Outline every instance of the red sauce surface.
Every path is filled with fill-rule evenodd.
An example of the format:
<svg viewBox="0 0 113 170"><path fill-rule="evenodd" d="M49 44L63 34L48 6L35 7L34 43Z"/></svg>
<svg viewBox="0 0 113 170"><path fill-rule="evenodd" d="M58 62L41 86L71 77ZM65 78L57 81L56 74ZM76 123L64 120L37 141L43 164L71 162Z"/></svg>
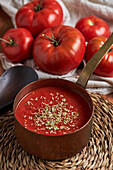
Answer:
<svg viewBox="0 0 113 170"><path fill-rule="evenodd" d="M36 90L30 93L23 98L18 105L16 110L15 115L20 124L29 130L40 134L53 135L59 135L71 133L83 126L88 120L90 118L90 114L91 112L89 107L85 100L79 95L68 90L64 88L58 87L45 87Z"/></svg>

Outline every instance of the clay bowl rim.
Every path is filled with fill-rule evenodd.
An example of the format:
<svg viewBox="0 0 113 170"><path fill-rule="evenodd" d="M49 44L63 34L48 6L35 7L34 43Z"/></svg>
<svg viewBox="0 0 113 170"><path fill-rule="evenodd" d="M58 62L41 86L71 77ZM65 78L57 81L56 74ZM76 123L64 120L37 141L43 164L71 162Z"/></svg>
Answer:
<svg viewBox="0 0 113 170"><path fill-rule="evenodd" d="M33 82L32 82L21 89L17 94L14 100L13 107L14 115L15 119L19 124L19 125L25 129L26 130L34 134L35 136L35 134L40 136L55 137L59 137L64 136L71 135L80 131L86 127L90 122L92 119L94 111L94 105L90 95L89 94L84 88L77 84L68 80L66 80L62 78L47 78L45 79L37 80ZM91 109L91 113L89 118L87 122L82 126L78 129L77 128L74 132L58 135L57 134L53 135L49 134L50 135L46 134L41 134L28 129L23 126L18 120L15 115L15 112L17 107L21 100L25 97L31 92L35 90L31 90L20 99L18 103L17 101L17 105L16 102L18 99L18 98L23 91L30 86L31 86L36 83L37 85L37 83L42 81L46 81L48 80L58 80L58 81L60 80L68 82L74 84L74 85L79 87L81 89L87 94L89 98L91 103L90 104L89 106L91 106L90 109ZM65 88L69 90L69 86L68 88ZM87 102L88 104L87 100L83 99ZM50 86L48 85L49 86L44 86L46 87ZM36 90L39 88L34 89ZM61 86L62 85L58 86L61 87Z"/></svg>

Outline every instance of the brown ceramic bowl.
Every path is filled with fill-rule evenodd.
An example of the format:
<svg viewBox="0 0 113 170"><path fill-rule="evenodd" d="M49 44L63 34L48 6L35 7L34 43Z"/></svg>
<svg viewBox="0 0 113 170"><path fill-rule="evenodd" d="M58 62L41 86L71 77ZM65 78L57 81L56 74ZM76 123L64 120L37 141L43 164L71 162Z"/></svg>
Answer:
<svg viewBox="0 0 113 170"><path fill-rule="evenodd" d="M92 119L93 109L93 104L91 98L87 92L83 88L76 84L72 82L66 80L60 79L46 79L44 80L36 81L28 85L21 90L16 97L14 104L14 113L15 111L17 106L20 101L25 95L34 90L42 87L51 86L59 86L67 89L73 91L73 93L76 93L80 95L88 104L90 108L90 113L87 113L84 110L84 118L86 113L89 115L89 119L84 125L84 126L72 133L64 135L57 135L53 136L49 135L44 135L33 132L23 127L18 121L15 116L15 125L16 135L17 139L22 147L29 153L34 155L40 158L50 160L57 160L67 158L73 156L77 153L81 151L87 144L89 140L91 132Z"/></svg>

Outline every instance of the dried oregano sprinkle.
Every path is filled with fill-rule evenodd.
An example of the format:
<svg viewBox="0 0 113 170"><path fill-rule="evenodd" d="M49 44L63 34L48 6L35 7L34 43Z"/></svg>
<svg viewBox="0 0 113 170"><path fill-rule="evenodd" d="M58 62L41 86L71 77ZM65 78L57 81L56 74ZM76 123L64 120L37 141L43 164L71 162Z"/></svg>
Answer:
<svg viewBox="0 0 113 170"><path fill-rule="evenodd" d="M40 100L42 100L40 109L39 107L38 109L37 107L37 111L33 113L32 112L34 122L38 129L44 130L45 129L51 133L55 134L57 130L64 130L63 134L64 133L65 135L66 130L69 131L71 126L72 127L75 127L75 125L73 121L74 120L79 116L79 113L77 112L72 112L73 106L69 104L65 97L57 92L55 96L53 93L50 93L51 99L50 101L47 101L45 96L40 96ZM29 101L24 105L29 105L32 110L33 104L31 101ZM38 102L38 97L34 98L35 102ZM56 104L54 105L52 105L55 100ZM43 125L45 125L45 127L44 129ZM42 127L41 126L42 123ZM70 123L70 126L69 125Z"/></svg>

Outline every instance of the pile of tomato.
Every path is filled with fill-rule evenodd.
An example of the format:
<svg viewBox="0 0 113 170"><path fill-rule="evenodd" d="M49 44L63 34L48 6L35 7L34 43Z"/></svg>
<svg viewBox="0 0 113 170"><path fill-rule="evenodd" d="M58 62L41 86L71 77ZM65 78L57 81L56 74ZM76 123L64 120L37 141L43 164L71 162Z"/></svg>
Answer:
<svg viewBox="0 0 113 170"><path fill-rule="evenodd" d="M102 46L110 35L110 29L108 24L102 19L96 16L92 16L84 17L78 20L74 27L66 25L63 25L63 11L61 5L55 0L34 0L22 6L17 12L15 17L15 21L18 28L13 28L8 30L0 39L3 52L10 61L15 63L19 62L23 62L29 58L33 58L36 64L39 68L45 72L52 74L61 75L65 74L78 67L83 59L83 58L88 62L92 57ZM109 51L102 60L94 72L98 75L108 77L113 77L113 45Z"/></svg>

